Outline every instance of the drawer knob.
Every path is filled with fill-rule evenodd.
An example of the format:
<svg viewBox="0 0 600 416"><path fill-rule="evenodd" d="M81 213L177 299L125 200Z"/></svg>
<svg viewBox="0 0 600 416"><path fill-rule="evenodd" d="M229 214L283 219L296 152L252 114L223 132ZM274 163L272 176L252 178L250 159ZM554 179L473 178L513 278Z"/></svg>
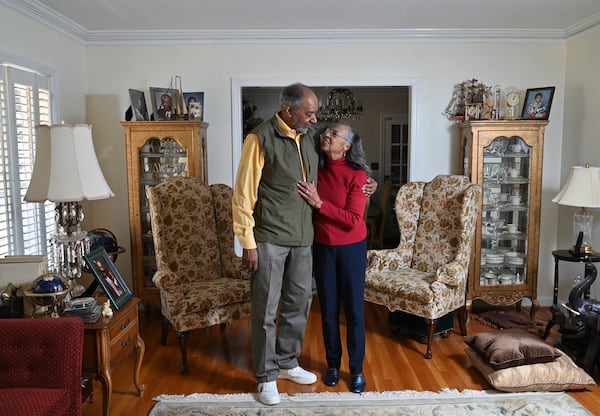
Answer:
<svg viewBox="0 0 600 416"><path fill-rule="evenodd" d="M121 347L123 348L127 347L129 343L131 340L131 335L128 335L128 336L126 341L122 341L121 343Z"/></svg>

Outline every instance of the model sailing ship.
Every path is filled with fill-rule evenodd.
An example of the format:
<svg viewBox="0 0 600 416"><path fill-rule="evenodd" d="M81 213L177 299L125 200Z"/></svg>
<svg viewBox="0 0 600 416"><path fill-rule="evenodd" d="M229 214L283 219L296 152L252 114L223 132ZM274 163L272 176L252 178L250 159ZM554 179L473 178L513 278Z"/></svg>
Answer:
<svg viewBox="0 0 600 416"><path fill-rule="evenodd" d="M499 109L500 103L500 86L491 87L484 84L476 79L471 79L454 85L452 97L444 113L450 120L459 121L474 119L500 119Z"/></svg>

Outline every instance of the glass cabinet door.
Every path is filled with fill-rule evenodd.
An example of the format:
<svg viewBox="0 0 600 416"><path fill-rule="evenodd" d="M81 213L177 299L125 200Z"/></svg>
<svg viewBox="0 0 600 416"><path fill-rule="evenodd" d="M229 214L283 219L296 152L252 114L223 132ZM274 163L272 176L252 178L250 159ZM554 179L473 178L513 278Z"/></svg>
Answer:
<svg viewBox="0 0 600 416"><path fill-rule="evenodd" d="M530 317L534 318L539 305L537 298L537 283L539 246L542 168L544 129L549 121L543 120L475 120L459 124L461 145L459 157L462 162L463 173L482 188L481 217L477 225L472 252L465 309L469 314L474 300L478 300L496 306L520 305L523 298L531 299Z"/></svg>
<svg viewBox="0 0 600 416"><path fill-rule="evenodd" d="M208 176L206 154L207 131L208 123L197 120L189 121L122 121L125 133L127 161L129 220L131 244L132 276L134 295L142 299L143 303L160 308L160 294L158 289L151 280L156 270L156 263L147 195L147 190L168 178L188 176L197 178L205 184Z"/></svg>
<svg viewBox="0 0 600 416"><path fill-rule="evenodd" d="M499 137L483 148L483 200L480 268L479 285L499 285L524 284L527 278L528 218L530 171L529 157L531 150L520 137Z"/></svg>
<svg viewBox="0 0 600 416"><path fill-rule="evenodd" d="M139 150L139 172L141 172L139 195L141 210L140 223L142 234L143 267L144 287L154 287L152 278L157 269L156 264L149 208L147 197L147 190L167 178L187 176L188 161L186 148L181 145L174 138L164 138L152 137L147 140Z"/></svg>

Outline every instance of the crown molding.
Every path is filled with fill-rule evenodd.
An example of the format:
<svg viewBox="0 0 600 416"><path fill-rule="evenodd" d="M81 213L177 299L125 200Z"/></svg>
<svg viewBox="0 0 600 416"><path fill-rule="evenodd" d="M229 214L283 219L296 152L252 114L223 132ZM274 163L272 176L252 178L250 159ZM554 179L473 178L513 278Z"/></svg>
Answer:
<svg viewBox="0 0 600 416"><path fill-rule="evenodd" d="M569 27L565 30L565 39L570 39L575 37L591 29L597 28L600 24L600 13L597 13L588 17L573 25Z"/></svg>
<svg viewBox="0 0 600 416"><path fill-rule="evenodd" d="M600 24L600 14L593 15L564 30L559 29L408 29L294 30L154 30L90 31L36 0L0 0L1 4L29 17L83 45L148 44L255 43L309 42L316 43L332 42L355 43L412 41L489 41L493 40L530 41L564 41Z"/></svg>
<svg viewBox="0 0 600 416"><path fill-rule="evenodd" d="M36 0L0 0L0 4L12 9L42 24L51 29L61 33L71 39L82 44L86 44L85 40L88 34L87 30L73 21L60 14Z"/></svg>
<svg viewBox="0 0 600 416"><path fill-rule="evenodd" d="M84 41L88 45L122 44L221 43L276 43L305 42L320 43L332 41L346 43L390 42L423 40L440 41L463 40L473 41L482 40L543 40L560 41L564 40L563 30L533 30L529 29L507 30L473 29L354 29L350 30L199 30L104 31L89 32Z"/></svg>

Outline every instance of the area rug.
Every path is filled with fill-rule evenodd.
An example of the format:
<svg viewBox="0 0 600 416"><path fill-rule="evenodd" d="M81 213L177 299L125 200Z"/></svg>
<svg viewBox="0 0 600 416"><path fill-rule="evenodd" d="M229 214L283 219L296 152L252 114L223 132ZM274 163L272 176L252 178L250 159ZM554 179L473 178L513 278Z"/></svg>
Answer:
<svg viewBox="0 0 600 416"><path fill-rule="evenodd" d="M529 316L514 309L500 309L498 310L486 310L478 312L474 312L474 318L485 325L498 329L522 328L527 330L532 333L541 334L545 331L546 322L532 321Z"/></svg>
<svg viewBox="0 0 600 416"><path fill-rule="evenodd" d="M224 395L197 393L185 396L181 395L161 395L154 398L158 402L150 412L148 416L313 416L345 416L349 415L372 416L581 416L593 415L566 393L503 393L496 391L465 390L461 392L450 389L445 389L440 392L395 391L385 392L366 392L359 395L351 393L304 393L293 395L281 394L282 402L274 406L266 406L257 401L256 394L228 394Z"/></svg>

